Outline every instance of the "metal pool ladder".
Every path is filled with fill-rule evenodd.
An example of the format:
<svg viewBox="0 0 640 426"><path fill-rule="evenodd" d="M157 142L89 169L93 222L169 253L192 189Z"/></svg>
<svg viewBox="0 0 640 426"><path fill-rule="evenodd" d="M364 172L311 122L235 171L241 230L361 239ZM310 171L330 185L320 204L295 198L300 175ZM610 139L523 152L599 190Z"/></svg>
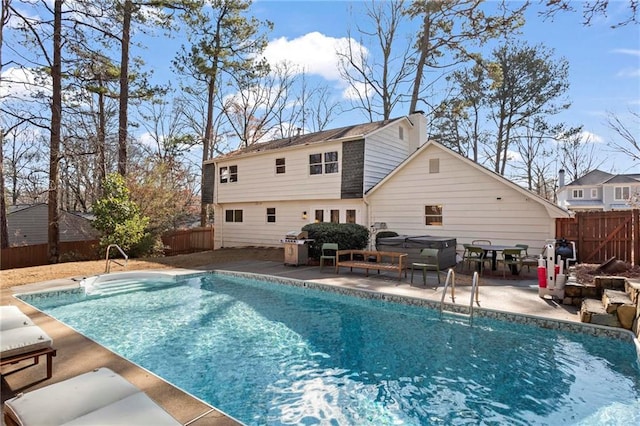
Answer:
<svg viewBox="0 0 640 426"><path fill-rule="evenodd" d="M112 244L107 247L106 252L106 258L105 273L106 273L110 272L110 268L111 262L115 263L126 268L127 267L128 257L124 251L116 244ZM115 259L110 259L109 254L110 256L110 249L112 248L115 247L120 253L123 257L124 259L124 263L121 263Z"/></svg>
<svg viewBox="0 0 640 426"><path fill-rule="evenodd" d="M446 311L450 314L463 317L468 318L470 326L473 322L474 294L476 303L479 304L479 277L478 272L474 272L468 314L461 313L450 310ZM450 268L448 271L446 281L443 290L441 298L439 310L440 312L440 318L442 321L445 305L444 300L449 286L451 283L451 295L452 303L455 304L455 274L454 270Z"/></svg>

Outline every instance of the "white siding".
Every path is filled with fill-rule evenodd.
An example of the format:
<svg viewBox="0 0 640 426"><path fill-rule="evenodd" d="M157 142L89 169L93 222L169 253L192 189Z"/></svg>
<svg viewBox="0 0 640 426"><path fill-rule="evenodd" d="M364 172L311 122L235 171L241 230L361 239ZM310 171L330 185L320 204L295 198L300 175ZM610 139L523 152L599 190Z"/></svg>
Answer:
<svg viewBox="0 0 640 426"><path fill-rule="evenodd" d="M366 212L364 204L361 200L309 200L307 201L286 201L235 203L229 203L215 206L215 248L228 247L246 247L250 246L269 247L281 247L280 240L290 231L300 231L304 225L314 222L314 213L317 208L325 211L325 223L330 220L329 213L331 209L340 209L340 222L344 222L346 209L356 209L356 222L364 225L366 220ZM225 211L229 209L238 209L243 211L243 223L233 223L225 222ZM266 209L276 207L276 223L268 223L266 219ZM307 218L303 220L303 212L307 212Z"/></svg>
<svg viewBox="0 0 640 426"><path fill-rule="evenodd" d="M408 235L427 235L456 238L459 246L475 239L488 239L497 244L527 244L532 247L531 252L543 247L546 239L554 238L555 221L540 202L528 197L492 176L471 166L462 160L434 146L430 146L414 158L368 197L371 213L370 222L386 222L389 230ZM443 205L443 226L425 226L424 221L424 205ZM428 174L428 163L430 158L439 158L440 172L436 174Z"/></svg>
<svg viewBox="0 0 640 426"><path fill-rule="evenodd" d="M409 132L412 131L403 121L402 124L393 124L367 137L365 144L364 179L364 190L365 192L379 182L394 169L404 160L408 157ZM404 140L398 138L399 131L399 126L403 126L404 130Z"/></svg>
<svg viewBox="0 0 640 426"><path fill-rule="evenodd" d="M290 200L333 199L339 199L341 187L342 149L341 143L325 143L312 146L298 147L286 150L282 150L218 162L216 173L216 203ZM331 151L338 151L339 173L309 175L309 155ZM238 165L238 181L220 184L219 167ZM286 173L282 174L275 174L275 158L285 158Z"/></svg>

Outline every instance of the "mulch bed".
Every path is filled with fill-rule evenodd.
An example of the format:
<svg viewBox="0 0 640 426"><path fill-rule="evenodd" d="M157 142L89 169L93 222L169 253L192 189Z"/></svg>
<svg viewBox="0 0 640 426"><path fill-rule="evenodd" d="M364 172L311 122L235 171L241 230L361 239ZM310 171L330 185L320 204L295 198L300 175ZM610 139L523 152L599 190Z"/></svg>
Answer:
<svg viewBox="0 0 640 426"><path fill-rule="evenodd" d="M627 263L627 270L613 274L606 273L600 270L598 264L577 264L574 268L574 272L577 282L583 284L588 284L593 282L596 276L615 276L629 278L640 278L640 266L633 266Z"/></svg>

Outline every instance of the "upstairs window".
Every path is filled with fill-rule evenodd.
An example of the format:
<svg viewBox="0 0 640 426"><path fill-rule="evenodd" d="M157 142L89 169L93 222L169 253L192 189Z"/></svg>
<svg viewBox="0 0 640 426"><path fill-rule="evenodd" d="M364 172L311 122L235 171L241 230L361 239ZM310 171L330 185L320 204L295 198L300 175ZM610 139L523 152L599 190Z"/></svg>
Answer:
<svg viewBox="0 0 640 426"><path fill-rule="evenodd" d="M325 173L337 173L338 171L338 155L337 151L332 151L334 152L328 152L324 154L325 164Z"/></svg>
<svg viewBox="0 0 640 426"><path fill-rule="evenodd" d="M430 226L443 226L443 205L426 205L425 208L425 225Z"/></svg>
<svg viewBox="0 0 640 426"><path fill-rule="evenodd" d="M220 183L238 182L238 167L236 166L225 166L220 168Z"/></svg>
<svg viewBox="0 0 640 426"><path fill-rule="evenodd" d="M277 158L275 161L276 174L284 174L286 170L285 163L285 158Z"/></svg>
<svg viewBox="0 0 640 426"><path fill-rule="evenodd" d="M620 201L623 200L628 200L630 197L630 187L626 186L624 187L614 187L614 200Z"/></svg>
<svg viewBox="0 0 640 426"><path fill-rule="evenodd" d="M574 189L572 192L572 198L575 199L582 199L583 197L583 190L581 189Z"/></svg>
<svg viewBox="0 0 640 426"><path fill-rule="evenodd" d="M591 198L593 199L597 199L598 197L598 192L597 188L592 188L591 191Z"/></svg>
<svg viewBox="0 0 640 426"><path fill-rule="evenodd" d="M311 154L309 157L309 173L312 175L335 173L339 172L338 171L338 151L333 151L331 152L327 152L323 154Z"/></svg>

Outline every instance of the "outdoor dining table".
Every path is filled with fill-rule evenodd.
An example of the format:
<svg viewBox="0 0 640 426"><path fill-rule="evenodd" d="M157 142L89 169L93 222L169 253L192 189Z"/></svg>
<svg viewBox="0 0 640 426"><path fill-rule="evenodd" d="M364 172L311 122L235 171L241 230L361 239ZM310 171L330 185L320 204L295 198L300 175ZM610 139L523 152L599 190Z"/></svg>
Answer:
<svg viewBox="0 0 640 426"><path fill-rule="evenodd" d="M475 244L474 247L479 247L485 251L485 258L488 251L492 252L491 262L492 264L492 270L497 270L497 253L502 251L508 249L522 250L522 248L520 247L504 245L493 245L479 244ZM511 271L513 275L517 275L519 272L516 265L511 265Z"/></svg>

